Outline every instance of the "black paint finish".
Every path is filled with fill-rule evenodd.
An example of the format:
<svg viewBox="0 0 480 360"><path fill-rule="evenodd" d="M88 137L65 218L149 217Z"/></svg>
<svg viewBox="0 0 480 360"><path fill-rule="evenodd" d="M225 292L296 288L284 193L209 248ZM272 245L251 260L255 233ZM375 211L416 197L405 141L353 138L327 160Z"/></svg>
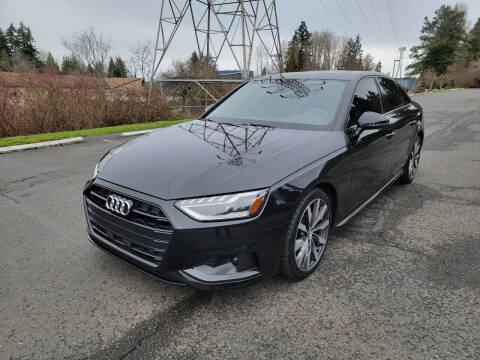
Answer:
<svg viewBox="0 0 480 360"><path fill-rule="evenodd" d="M323 187L333 199L335 223L340 223L393 178L405 165L414 137L418 134L423 137L422 108L403 94L405 101L400 107L381 115L390 123L377 129L362 130L351 117L350 108L356 97L356 86L364 78L374 78L376 85L378 74L366 72L324 72L291 73L284 76L297 79L332 79L345 81L347 85L333 128L328 131L296 126L263 124L226 123L208 120L208 115L223 99L199 119L168 128L131 141L111 151L100 161L98 176L88 182L83 193L87 195L93 185L100 186L124 197L152 204L160 208L171 223L173 232L159 268L152 268L102 241L90 225L88 231L91 242L132 265L163 280L188 284L201 288L242 286L276 273L278 264L279 244L298 201L305 190L315 186ZM269 188L268 200L262 212L256 218L205 223L193 220L174 206L175 200L231 193ZM225 273L211 274L202 279L193 277L186 270L206 265L211 269L228 268ZM239 276L234 280L225 275L233 272ZM124 221L124 227L129 228L128 222ZM355 115L360 116L358 106Z"/></svg>

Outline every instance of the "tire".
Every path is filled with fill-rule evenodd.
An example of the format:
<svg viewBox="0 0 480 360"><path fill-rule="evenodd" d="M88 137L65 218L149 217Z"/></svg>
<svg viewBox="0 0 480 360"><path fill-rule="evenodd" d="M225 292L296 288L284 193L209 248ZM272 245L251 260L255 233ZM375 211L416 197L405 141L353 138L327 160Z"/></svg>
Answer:
<svg viewBox="0 0 480 360"><path fill-rule="evenodd" d="M313 273L320 263L324 253L329 237L332 221L331 201L328 195L322 189L313 189L304 194L293 214L285 236L282 243L279 273L284 276L293 280L301 280ZM308 222L310 212L310 219L313 219L313 227Z"/></svg>
<svg viewBox="0 0 480 360"><path fill-rule="evenodd" d="M412 183L415 178L417 172L420 159L420 155L422 146L422 142L421 138L417 135L414 140L409 155L408 159L404 167L403 174L399 177L399 182L408 184Z"/></svg>

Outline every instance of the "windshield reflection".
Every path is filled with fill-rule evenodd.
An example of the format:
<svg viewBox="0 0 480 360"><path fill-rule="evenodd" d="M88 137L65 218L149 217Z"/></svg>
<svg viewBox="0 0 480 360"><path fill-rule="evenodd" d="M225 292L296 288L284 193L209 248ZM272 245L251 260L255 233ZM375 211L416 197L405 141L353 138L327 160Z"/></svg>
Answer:
<svg viewBox="0 0 480 360"><path fill-rule="evenodd" d="M271 79L273 78L263 79L259 80L262 88L267 89L266 92L272 94L283 92L288 89L299 98L309 96L310 92L310 88L302 82L297 79L291 78L286 78L282 76L279 78ZM280 94L281 97L287 97L283 94ZM274 91L271 90L272 87L276 87ZM322 82L325 84L325 81ZM321 89L323 90L323 86Z"/></svg>
<svg viewBox="0 0 480 360"><path fill-rule="evenodd" d="M274 130L274 128L258 125L236 125L224 123L219 123L209 120L199 120L180 125L181 128L187 131L224 153L226 156L218 155L220 159L226 161L228 164L236 166L244 166L255 161L254 159L247 156L248 154L257 155L261 154L260 145L268 133Z"/></svg>

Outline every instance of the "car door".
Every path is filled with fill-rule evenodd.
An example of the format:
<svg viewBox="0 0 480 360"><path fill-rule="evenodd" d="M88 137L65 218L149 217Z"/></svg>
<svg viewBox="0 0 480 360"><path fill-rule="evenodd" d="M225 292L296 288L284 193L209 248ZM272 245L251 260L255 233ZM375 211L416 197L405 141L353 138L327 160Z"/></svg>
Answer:
<svg viewBox="0 0 480 360"><path fill-rule="evenodd" d="M349 140L348 161L348 165L351 176L350 196L347 204L351 212L376 193L389 180L391 168L390 160L391 154L391 140L387 135L392 131L388 126L382 129L368 130L362 130L357 127L358 120L363 113L367 111L381 113L382 111L380 92L374 77L367 77L360 80L356 87L349 114L349 118L346 127L346 133Z"/></svg>
<svg viewBox="0 0 480 360"><path fill-rule="evenodd" d="M391 169L390 173L392 177L400 171L404 166L408 158L411 145L414 137L417 131L417 123L415 119L418 117L418 111L412 105L408 97L404 94L396 83L392 80L388 78L379 76L378 83L381 91L384 115L389 119L391 128Z"/></svg>

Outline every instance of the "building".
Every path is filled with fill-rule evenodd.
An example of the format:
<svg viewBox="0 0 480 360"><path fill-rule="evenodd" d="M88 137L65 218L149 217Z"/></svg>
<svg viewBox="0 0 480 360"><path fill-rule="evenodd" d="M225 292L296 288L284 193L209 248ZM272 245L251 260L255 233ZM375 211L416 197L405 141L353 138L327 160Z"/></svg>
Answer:
<svg viewBox="0 0 480 360"><path fill-rule="evenodd" d="M219 70L218 72L221 78L230 79L236 79L241 80L243 79L243 75L241 71L239 70ZM249 77L250 79L254 77L254 73L253 71L249 71Z"/></svg>
<svg viewBox="0 0 480 360"><path fill-rule="evenodd" d="M395 78L395 80L397 83L403 87L408 90L412 90L415 89L418 83L418 78L412 77L408 77L406 78Z"/></svg>

